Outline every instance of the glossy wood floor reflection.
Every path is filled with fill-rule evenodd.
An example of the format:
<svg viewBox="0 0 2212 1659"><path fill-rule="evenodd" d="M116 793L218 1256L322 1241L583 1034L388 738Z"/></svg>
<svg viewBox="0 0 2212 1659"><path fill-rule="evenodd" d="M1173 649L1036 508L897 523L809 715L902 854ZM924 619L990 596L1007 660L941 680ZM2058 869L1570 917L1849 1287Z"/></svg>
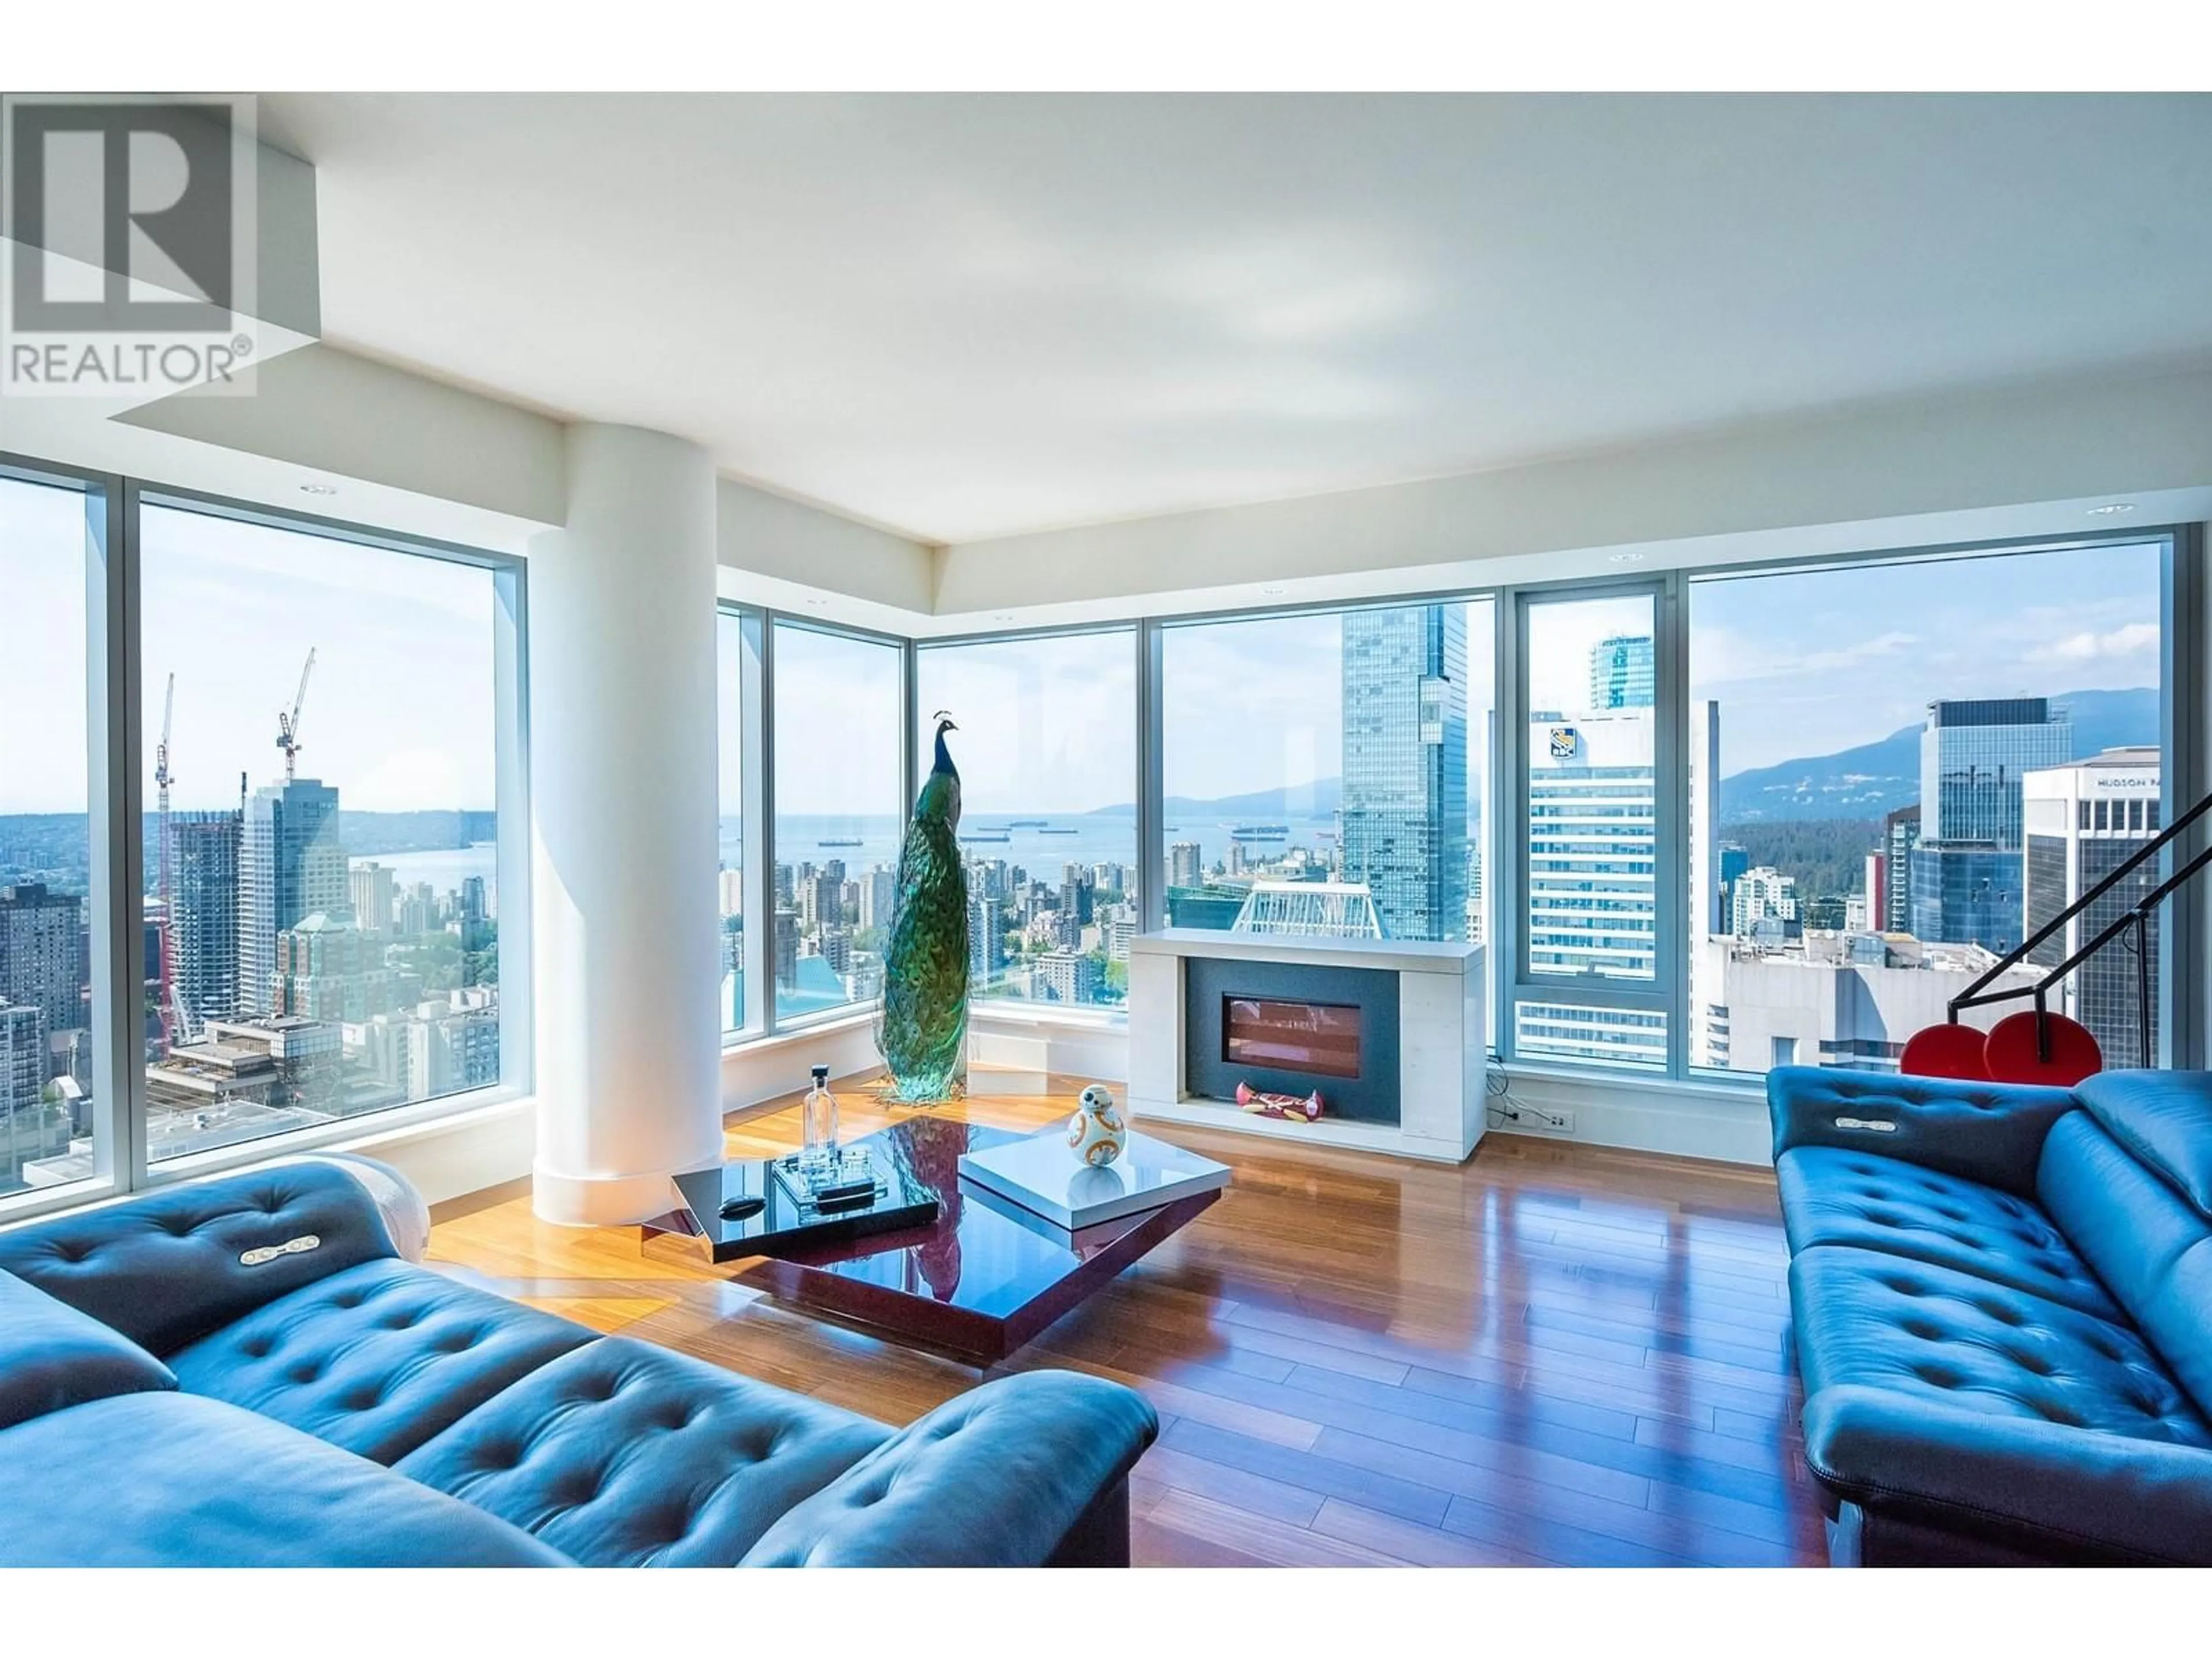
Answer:
<svg viewBox="0 0 2212 1659"><path fill-rule="evenodd" d="M1133 1476L1135 1555L1142 1565L1790 1565L1823 1559L1820 1514L1801 1453L1784 1283L1786 1254L1768 1172L1492 1134L1466 1166L1442 1168L1165 1127L1162 1135L1233 1164L1235 1181L1220 1203L1010 1362L1006 1369L1071 1366L1128 1383L1156 1404L1164 1431ZM642 1257L632 1231L562 1230L534 1220L526 1195L502 1192L441 1208L430 1255L452 1273L598 1328L654 1341L891 1422L907 1421L978 1381L975 1369L817 1321L708 1272ZM732 1152L757 1156L797 1144L796 1106L732 1121ZM969 1103L976 1121L1027 1128L1066 1116L1069 1095ZM840 1090L848 1136L890 1121L858 1087Z"/></svg>

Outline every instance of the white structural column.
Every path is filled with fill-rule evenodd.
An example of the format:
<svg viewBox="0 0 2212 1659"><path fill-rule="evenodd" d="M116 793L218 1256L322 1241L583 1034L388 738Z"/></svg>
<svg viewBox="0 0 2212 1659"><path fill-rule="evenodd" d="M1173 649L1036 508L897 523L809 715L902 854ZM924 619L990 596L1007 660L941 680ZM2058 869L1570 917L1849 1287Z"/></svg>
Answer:
<svg viewBox="0 0 2212 1659"><path fill-rule="evenodd" d="M528 572L535 1072L538 1116L533 1202L538 1216L560 1224L600 1224L641 1219L667 1208L669 1175L717 1161L721 1156L718 938L712 900L717 862L715 477L706 453L693 444L638 428L581 424L568 431L566 528L532 538Z"/></svg>

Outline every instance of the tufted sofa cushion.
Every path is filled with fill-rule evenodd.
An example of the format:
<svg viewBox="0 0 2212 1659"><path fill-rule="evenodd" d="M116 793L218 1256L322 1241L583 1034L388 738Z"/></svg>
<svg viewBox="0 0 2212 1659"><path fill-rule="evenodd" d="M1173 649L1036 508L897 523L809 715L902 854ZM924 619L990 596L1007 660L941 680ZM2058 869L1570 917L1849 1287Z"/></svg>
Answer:
<svg viewBox="0 0 2212 1659"><path fill-rule="evenodd" d="M744 1559L750 1566L933 1566L1048 1565L1091 1518L1101 1494L1114 1494L1158 1431L1157 1415L1141 1395L1097 1377L1070 1371L1034 1371L995 1379L942 1405L882 1445L832 1484L784 1515ZM1115 1520L1126 1550L1127 1517Z"/></svg>
<svg viewBox="0 0 2212 1659"><path fill-rule="evenodd" d="M377 1204L351 1173L335 1163L306 1161L135 1195L127 1201L47 1218L0 1236L0 1267L125 1335L156 1356L167 1356L264 1304L341 1269L397 1254Z"/></svg>
<svg viewBox="0 0 2212 1659"><path fill-rule="evenodd" d="M119 1394L175 1389L177 1381L167 1367L113 1331L4 1272L0 1272L0 1430L45 1413Z"/></svg>
<svg viewBox="0 0 2212 1659"><path fill-rule="evenodd" d="M223 1400L294 1426L381 1464L395 1462L520 1377L596 1338L592 1331L395 1258L362 1263L290 1293L171 1356L171 1366L184 1390Z"/></svg>
<svg viewBox="0 0 2212 1659"><path fill-rule="evenodd" d="M2075 1090L2082 1105L2138 1160L2159 1172L2201 1215L2212 1219L2212 1073L2121 1071L2098 1074L2082 1080Z"/></svg>
<svg viewBox="0 0 2212 1659"><path fill-rule="evenodd" d="M471 1413L397 1465L398 1472L500 1516L585 1565L733 1565L779 1516L833 1480L891 1434L880 1423L628 1338L605 1338L551 1363Z"/></svg>
<svg viewBox="0 0 2212 1659"><path fill-rule="evenodd" d="M1973 1182L1869 1152L1807 1146L1785 1152L1777 1162L1777 1177L1787 1235L1793 1252L1833 1244L1881 1251L1959 1270L2107 1319L2122 1316L2105 1287L2035 1202Z"/></svg>
<svg viewBox="0 0 2212 1659"><path fill-rule="evenodd" d="M565 1565L558 1554L498 1520L298 1431L219 1401L167 1392L119 1395L41 1417L0 1432L0 1566L458 1566Z"/></svg>
<svg viewBox="0 0 2212 1659"><path fill-rule="evenodd" d="M2055 1126L2045 1148L2039 1182L2049 1213L2108 1285L2120 1304L2203 1411L2212 1416L2212 1224L2159 1174L2139 1162L2087 1112L2077 1112Z"/></svg>
<svg viewBox="0 0 2212 1659"><path fill-rule="evenodd" d="M2152 1351L2132 1329L1974 1276L1890 1255L1841 1247L1819 1247L1799 1253L1790 1267L1790 1284L1801 1367L1808 1401L1829 1388L1872 1389L1900 1401L1922 1401L1987 1417L2034 1420L2133 1439L2212 1449L2212 1428ZM1940 1459L1943 1443L1931 1435L1926 1454Z"/></svg>
<svg viewBox="0 0 2212 1659"><path fill-rule="evenodd" d="M2001 1189L2017 1196L2032 1196L2043 1139L2051 1125L2077 1105L2069 1090L1889 1075L1840 1068L1780 1067L1768 1073L1767 1091L1777 1158L1794 1147L1822 1146L1877 1154Z"/></svg>

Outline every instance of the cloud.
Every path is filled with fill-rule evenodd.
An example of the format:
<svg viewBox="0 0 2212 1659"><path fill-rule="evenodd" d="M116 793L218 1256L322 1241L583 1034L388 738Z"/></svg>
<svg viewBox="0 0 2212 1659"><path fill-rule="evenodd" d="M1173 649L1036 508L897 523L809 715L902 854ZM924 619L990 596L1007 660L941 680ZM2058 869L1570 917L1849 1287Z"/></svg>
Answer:
<svg viewBox="0 0 2212 1659"><path fill-rule="evenodd" d="M1843 647L1817 653L1796 660L1793 666L1817 670L1842 669L1870 660L1896 656L1923 644L1919 635L1897 630L1892 630Z"/></svg>
<svg viewBox="0 0 2212 1659"><path fill-rule="evenodd" d="M2131 657L2157 651L2161 634L2156 623L2130 623L2106 632L2081 631L2066 636L2033 651L2033 659L2045 661L2084 662Z"/></svg>

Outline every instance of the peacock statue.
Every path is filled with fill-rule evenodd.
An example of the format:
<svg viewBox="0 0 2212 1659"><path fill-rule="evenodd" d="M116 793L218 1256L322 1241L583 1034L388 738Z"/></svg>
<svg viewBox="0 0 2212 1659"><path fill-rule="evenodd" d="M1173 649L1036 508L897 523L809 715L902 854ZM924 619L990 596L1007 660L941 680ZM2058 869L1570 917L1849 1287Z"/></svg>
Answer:
<svg viewBox="0 0 2212 1659"><path fill-rule="evenodd" d="M961 813L961 781L946 746L946 732L958 729L947 714L937 713L933 762L905 833L898 864L895 908L885 955L885 979L876 1037L890 1079L883 1097L906 1105L942 1102L955 1097L963 1079L970 956L966 877L956 834Z"/></svg>

